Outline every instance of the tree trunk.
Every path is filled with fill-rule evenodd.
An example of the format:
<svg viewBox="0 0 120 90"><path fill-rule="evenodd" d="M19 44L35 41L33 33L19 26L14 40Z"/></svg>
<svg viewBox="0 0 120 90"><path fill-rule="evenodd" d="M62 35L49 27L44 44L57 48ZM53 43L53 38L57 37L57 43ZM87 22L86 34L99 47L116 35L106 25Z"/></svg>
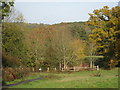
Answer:
<svg viewBox="0 0 120 90"><path fill-rule="evenodd" d="M66 65L65 58L64 59L64 71L66 69Z"/></svg>
<svg viewBox="0 0 120 90"><path fill-rule="evenodd" d="M93 66L93 62L91 60L90 62L90 68L94 67Z"/></svg>
<svg viewBox="0 0 120 90"><path fill-rule="evenodd" d="M32 69L33 73L34 71L34 66Z"/></svg>
<svg viewBox="0 0 120 90"><path fill-rule="evenodd" d="M59 69L61 72L61 62L59 62Z"/></svg>

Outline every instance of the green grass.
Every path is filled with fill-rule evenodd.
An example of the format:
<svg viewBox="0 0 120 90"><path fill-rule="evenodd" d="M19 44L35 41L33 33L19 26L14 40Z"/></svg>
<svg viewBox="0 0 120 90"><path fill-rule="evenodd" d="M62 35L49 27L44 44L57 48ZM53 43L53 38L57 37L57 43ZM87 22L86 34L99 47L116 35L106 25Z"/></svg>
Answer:
<svg viewBox="0 0 120 90"><path fill-rule="evenodd" d="M118 88L118 76L115 75L118 75L118 69L116 68L117 69L107 70L100 70L101 76L99 77L94 76L94 75L99 72L97 71L87 71L71 72L72 73L67 72L61 73L54 73L56 72L52 73L53 72L49 73L44 73L46 72L38 73L34 73L31 75L25 78L16 80L9 82L6 83L9 84L10 84L18 82L22 80L24 80L33 79L39 77L43 75L46 76L45 78L31 82L27 83L25 83L18 85L10 87L11 88Z"/></svg>

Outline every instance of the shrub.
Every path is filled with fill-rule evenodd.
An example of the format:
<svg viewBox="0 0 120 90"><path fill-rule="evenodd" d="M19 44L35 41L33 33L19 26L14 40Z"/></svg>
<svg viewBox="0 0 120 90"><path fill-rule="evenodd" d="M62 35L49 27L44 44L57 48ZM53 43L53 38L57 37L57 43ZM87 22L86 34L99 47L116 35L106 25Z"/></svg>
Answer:
<svg viewBox="0 0 120 90"><path fill-rule="evenodd" d="M20 68L21 67L17 68L12 68L8 67L10 68L4 68L3 71L3 80L5 81L9 81L21 78L25 77L27 75L29 75L27 74L31 71L30 70L29 68L24 68L26 67Z"/></svg>

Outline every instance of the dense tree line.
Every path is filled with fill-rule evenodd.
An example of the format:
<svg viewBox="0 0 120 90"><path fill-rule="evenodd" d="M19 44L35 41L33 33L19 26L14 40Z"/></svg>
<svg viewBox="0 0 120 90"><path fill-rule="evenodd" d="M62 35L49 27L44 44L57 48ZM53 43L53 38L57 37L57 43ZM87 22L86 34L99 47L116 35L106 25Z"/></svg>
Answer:
<svg viewBox="0 0 120 90"><path fill-rule="evenodd" d="M77 62L76 60L80 61L83 56L84 52L84 42L78 38L74 38L71 33L71 32L67 27L66 29L66 25L63 25L57 26L58 29L55 28L57 27L53 25L49 26L36 28L34 30L26 32L26 44L28 48L29 46L30 53L33 54L31 58L34 58L35 61L32 60L35 66L37 63L39 67L42 65L46 68L43 64L47 65L46 66L54 68L55 67L61 70L61 68L65 68L66 66L71 64L72 65ZM73 46L76 45L76 47ZM29 61L28 63L30 64ZM80 64L79 61L78 63ZM36 61L36 64L35 63Z"/></svg>
<svg viewBox="0 0 120 90"><path fill-rule="evenodd" d="M114 66L118 64L119 60L119 47L118 49L119 43L119 23L116 21L120 18L114 18L119 16L114 16L110 15L111 19L109 21L108 17L107 20L103 20L107 18L104 15L108 11L114 13L116 9L120 10L119 9L118 7L114 7L113 9L109 10L108 7L104 7L103 9L97 10L94 11L94 14L90 14L90 18L87 24L84 22L64 23L52 25L33 25L33 27L29 24L18 22L7 23L3 23L3 32L2 30L3 36L3 49L4 55L9 55L17 58L25 65L29 67L33 67L37 68L42 67L50 67L65 68L67 64L68 66L70 65L72 66L80 64L82 60L93 63L96 59L95 60L94 56L98 56L100 55L104 56L104 59L101 59L103 64L103 67L110 66L108 65L114 64L111 66ZM93 56L86 59L84 58L87 56ZM100 17L99 13L104 16ZM100 66L101 63L96 63ZM103 17L101 18L104 18L100 20L99 18ZM19 19L20 21L23 19ZM103 12L103 14L100 13Z"/></svg>

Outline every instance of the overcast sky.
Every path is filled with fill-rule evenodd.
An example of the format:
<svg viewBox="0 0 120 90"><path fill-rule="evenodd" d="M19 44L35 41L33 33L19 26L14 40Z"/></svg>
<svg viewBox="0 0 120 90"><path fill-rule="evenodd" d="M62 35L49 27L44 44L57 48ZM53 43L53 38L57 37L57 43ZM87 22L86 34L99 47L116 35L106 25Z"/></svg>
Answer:
<svg viewBox="0 0 120 90"><path fill-rule="evenodd" d="M34 2L36 1L28 2L20 2L20 0L17 0L17 2L15 2L15 8L21 12L24 16L26 20L26 22L31 23L38 23L53 24L63 22L73 22L78 21L76 22L81 21L87 21L89 17L88 13L92 13L94 9L99 9L106 5L110 7L110 8L118 5L118 1L114 2Z"/></svg>

